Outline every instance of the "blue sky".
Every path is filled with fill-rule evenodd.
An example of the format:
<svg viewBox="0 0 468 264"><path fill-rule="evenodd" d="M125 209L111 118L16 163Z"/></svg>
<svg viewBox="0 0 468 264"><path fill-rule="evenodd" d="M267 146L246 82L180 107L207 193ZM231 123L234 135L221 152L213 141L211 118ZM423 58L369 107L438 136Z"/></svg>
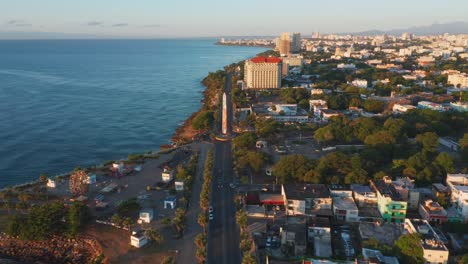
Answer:
<svg viewBox="0 0 468 264"><path fill-rule="evenodd" d="M143 37L182 37L205 36L250 35L276 35L283 31L298 31L309 35L312 31L328 32L353 32L374 29L391 29L457 21L468 21L468 0L298 0L294 1L262 0L113 0L0 0L0 31L47 32L74 34L90 34L100 36Z"/></svg>

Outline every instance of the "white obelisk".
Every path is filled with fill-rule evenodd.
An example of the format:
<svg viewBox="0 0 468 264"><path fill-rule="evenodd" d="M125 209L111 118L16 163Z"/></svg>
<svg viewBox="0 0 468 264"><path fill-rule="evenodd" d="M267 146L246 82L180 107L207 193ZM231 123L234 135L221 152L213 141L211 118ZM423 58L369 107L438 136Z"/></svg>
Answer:
<svg viewBox="0 0 468 264"><path fill-rule="evenodd" d="M222 133L223 135L227 135L228 126L228 122L227 105L227 100L226 93L223 93L222 112Z"/></svg>

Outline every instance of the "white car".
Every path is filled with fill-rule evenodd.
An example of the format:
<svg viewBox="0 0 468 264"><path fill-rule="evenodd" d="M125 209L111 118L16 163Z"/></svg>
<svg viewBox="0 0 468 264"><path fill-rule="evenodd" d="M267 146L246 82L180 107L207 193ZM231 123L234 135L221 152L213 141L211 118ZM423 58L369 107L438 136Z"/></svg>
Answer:
<svg viewBox="0 0 468 264"><path fill-rule="evenodd" d="M209 219L210 221L214 219L214 216L211 212L209 215Z"/></svg>

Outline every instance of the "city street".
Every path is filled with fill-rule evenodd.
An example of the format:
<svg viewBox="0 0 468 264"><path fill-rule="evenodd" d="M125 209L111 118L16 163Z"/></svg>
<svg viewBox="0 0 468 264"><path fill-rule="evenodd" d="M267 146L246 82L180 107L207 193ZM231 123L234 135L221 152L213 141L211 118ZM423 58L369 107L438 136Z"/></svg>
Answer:
<svg viewBox="0 0 468 264"><path fill-rule="evenodd" d="M232 154L230 141L224 142L215 142L215 148L213 174L211 203L214 211L214 219L210 222L208 230L208 249L207 264L237 264L241 263L241 255L239 247L239 231L237 226L235 217L236 211L234 201L234 196L235 190L228 185L234 181ZM231 87L230 74L227 74L226 79L225 90L227 97L228 134L231 134L232 111L230 91Z"/></svg>

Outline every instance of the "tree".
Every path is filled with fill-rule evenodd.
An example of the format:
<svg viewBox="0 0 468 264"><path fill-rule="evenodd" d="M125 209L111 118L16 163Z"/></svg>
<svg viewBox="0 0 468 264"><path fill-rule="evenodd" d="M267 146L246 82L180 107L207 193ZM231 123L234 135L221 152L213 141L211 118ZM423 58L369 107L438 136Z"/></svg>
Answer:
<svg viewBox="0 0 468 264"><path fill-rule="evenodd" d="M203 229L205 232L206 228L208 221L206 213L202 212L201 212L198 217L198 222L199 224Z"/></svg>
<svg viewBox="0 0 468 264"><path fill-rule="evenodd" d="M303 180L303 176L311 169L311 164L309 160L305 156L297 154L292 155L284 156L273 166L273 174L279 178L279 182L284 183L291 179L299 180L299 181Z"/></svg>
<svg viewBox="0 0 468 264"><path fill-rule="evenodd" d="M383 112L384 108L384 102L378 100L368 99L367 100L363 100L365 101L361 104L366 111L374 113L379 113Z"/></svg>
<svg viewBox="0 0 468 264"><path fill-rule="evenodd" d="M196 258L198 263L202 263L201 264L206 262L206 255L207 257L206 247L201 247L203 248L198 248L196 252Z"/></svg>
<svg viewBox="0 0 468 264"><path fill-rule="evenodd" d="M377 122L372 118L359 118L352 122L351 127L352 125L354 137L355 136L362 141L364 141L367 136L376 132L379 128Z"/></svg>
<svg viewBox="0 0 468 264"><path fill-rule="evenodd" d="M397 118L393 118L389 117L384 123L384 127L391 135L397 139L402 137L401 136L404 134L404 129L406 125L406 123L403 119Z"/></svg>
<svg viewBox="0 0 468 264"><path fill-rule="evenodd" d="M244 168L248 165L254 172L258 173L262 168L267 160L267 156L264 152L250 151L246 151L248 152L244 153L237 158L238 165L240 168Z"/></svg>
<svg viewBox="0 0 468 264"><path fill-rule="evenodd" d="M246 132L248 133L244 133L237 137L232 140L234 149L241 150L254 148L256 143L257 137L254 133L250 132Z"/></svg>
<svg viewBox="0 0 468 264"><path fill-rule="evenodd" d="M250 253L246 253L246 255L245 253L242 259L242 264L257 264L257 262L254 257Z"/></svg>
<svg viewBox="0 0 468 264"><path fill-rule="evenodd" d="M156 245L160 245L163 242L164 238L156 229L151 229L146 231L146 236L153 241Z"/></svg>
<svg viewBox="0 0 468 264"><path fill-rule="evenodd" d="M197 114L193 120L192 125L193 128L199 130L205 130L210 128L214 120L213 116L213 112L204 110L202 110Z"/></svg>
<svg viewBox="0 0 468 264"><path fill-rule="evenodd" d="M75 235L86 225L90 215L89 210L89 209L85 204L78 202L74 202L70 207L68 211L69 231L70 235Z"/></svg>
<svg viewBox="0 0 468 264"><path fill-rule="evenodd" d="M201 233L199 234L195 237L194 242L197 247L197 248L201 248L206 247L207 240L206 233Z"/></svg>
<svg viewBox="0 0 468 264"><path fill-rule="evenodd" d="M396 143L396 139L388 132L383 130L380 131L379 131L366 137L365 142L366 145L376 146L383 145L392 145Z"/></svg>
<svg viewBox="0 0 468 264"><path fill-rule="evenodd" d="M167 256L162 260L161 264L174 264L176 263L173 256Z"/></svg>
<svg viewBox="0 0 468 264"><path fill-rule="evenodd" d="M436 152L438 144L438 137L436 133L432 132L425 132L427 133L420 134L416 136L416 141L422 146L422 150L427 152L432 153Z"/></svg>
<svg viewBox="0 0 468 264"><path fill-rule="evenodd" d="M463 158L465 162L468 162L468 133L465 133L463 137L459 140L460 147L462 152Z"/></svg>
<svg viewBox="0 0 468 264"><path fill-rule="evenodd" d="M421 245L421 236L418 234L406 234L408 235L403 235L398 238L395 242L394 246L398 256L401 261L405 264L414 264L425 263L423 256L423 253Z"/></svg>
<svg viewBox="0 0 468 264"><path fill-rule="evenodd" d="M247 217L247 213L243 210L238 210L236 214L236 220L239 225L241 232L244 232L247 226L247 222L248 218Z"/></svg>
<svg viewBox="0 0 468 264"><path fill-rule="evenodd" d="M445 152L442 152L435 158L434 163L435 165L439 167L439 169L441 176L445 176L448 173L452 173L454 169L453 163L453 158Z"/></svg>

